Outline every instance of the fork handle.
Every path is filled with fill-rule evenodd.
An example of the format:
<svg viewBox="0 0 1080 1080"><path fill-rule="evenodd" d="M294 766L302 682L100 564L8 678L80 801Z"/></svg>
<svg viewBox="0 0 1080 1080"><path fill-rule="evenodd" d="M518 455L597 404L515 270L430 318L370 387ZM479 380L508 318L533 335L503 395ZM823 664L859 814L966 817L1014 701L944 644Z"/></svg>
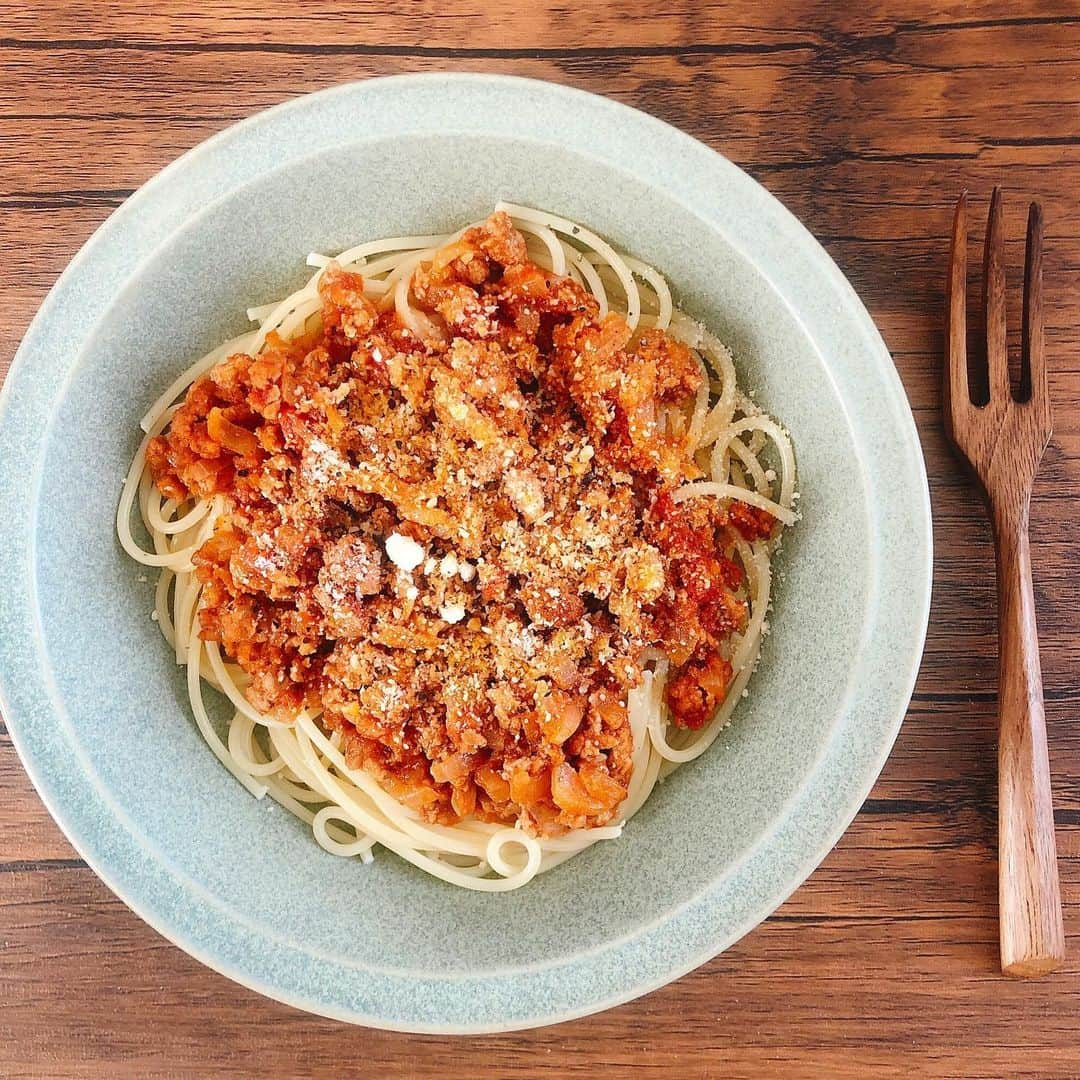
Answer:
<svg viewBox="0 0 1080 1080"><path fill-rule="evenodd" d="M1064 939L1040 664L1028 535L1028 507L1026 498L1021 506L1002 512L991 508L996 538L999 623L999 904L1001 968L1006 976L1035 977L1056 969L1064 959Z"/></svg>

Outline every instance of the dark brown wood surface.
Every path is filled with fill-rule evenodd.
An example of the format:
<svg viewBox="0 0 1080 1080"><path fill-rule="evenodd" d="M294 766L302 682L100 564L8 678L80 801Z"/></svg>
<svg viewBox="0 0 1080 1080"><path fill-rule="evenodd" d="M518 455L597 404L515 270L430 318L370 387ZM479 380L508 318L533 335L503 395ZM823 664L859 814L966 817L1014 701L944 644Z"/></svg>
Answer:
<svg viewBox="0 0 1080 1080"><path fill-rule="evenodd" d="M243 116L292 96L351 79L405 71L484 70L542 77L608 94L671 121L731 157L783 200L816 233L861 294L887 341L912 402L928 464L935 515L935 591L926 655L907 721L878 785L843 839L812 877L775 915L721 957L649 997L597 1016L536 1032L456 1040L356 1030L266 1001L202 967L142 924L83 865L43 810L0 727L0 1076L146 1076L226 1073L511 1076L640 1074L665 1077L1080 1076L1080 363L1080 3L1057 0L813 3L802 0L666 0L334 2L137 5L129 0L0 2L0 374L53 280L108 212L179 153ZM995 182L1005 186L1010 298L1019 297L1026 201L1038 197L1046 214L1046 344L1056 429L1034 488L1031 536L1068 956L1058 973L1030 982L1005 981L998 972L996 858L996 640L993 548L979 498L944 439L940 406L944 287L951 205L964 186L979 217Z"/></svg>

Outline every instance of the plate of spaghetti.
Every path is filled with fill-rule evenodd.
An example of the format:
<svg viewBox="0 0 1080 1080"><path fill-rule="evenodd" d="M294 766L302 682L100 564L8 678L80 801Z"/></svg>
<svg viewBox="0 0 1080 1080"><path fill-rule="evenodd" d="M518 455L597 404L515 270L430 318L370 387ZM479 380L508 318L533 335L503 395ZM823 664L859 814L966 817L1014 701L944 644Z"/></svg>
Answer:
<svg viewBox="0 0 1080 1080"><path fill-rule="evenodd" d="M921 654L930 586L930 526L925 474L905 395L872 321L827 255L780 205L732 164L668 126L604 99L524 79L439 75L376 80L305 97L240 124L181 158L124 205L77 256L31 325L5 387L0 416L0 558L9 588L0 598L2 708L22 760L54 817L97 873L139 914L187 951L248 986L312 1011L372 1026L446 1032L506 1030L569 1019L644 993L711 957L768 915L823 858L867 795L902 721Z"/></svg>

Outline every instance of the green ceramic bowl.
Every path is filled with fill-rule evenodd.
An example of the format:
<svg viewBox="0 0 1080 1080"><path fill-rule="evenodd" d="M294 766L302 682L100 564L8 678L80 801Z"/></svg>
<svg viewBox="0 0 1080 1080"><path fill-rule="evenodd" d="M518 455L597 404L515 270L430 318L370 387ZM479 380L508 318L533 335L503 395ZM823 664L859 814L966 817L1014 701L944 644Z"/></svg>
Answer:
<svg viewBox="0 0 1080 1080"><path fill-rule="evenodd" d="M924 641L931 576L931 530L925 473L909 408L887 350L855 293L823 250L782 206L730 162L664 123L604 99L543 83L478 75L432 75L369 81L302 98L237 125L181 158L125 203L71 262L29 330L4 388L0 440L0 664L4 714L28 772L60 826L101 878L150 924L193 955L242 983L314 1012L374 1026L436 1032L496 1031L550 1023L626 1001L692 969L747 932L792 892L835 843L877 777L905 712ZM149 618L152 584L115 543L112 521L122 476L136 444L138 417L173 375L214 344L246 327L244 308L282 295L305 278L304 255L390 234L447 230L485 214L502 197L576 218L666 272L680 303L732 345L744 385L791 430L798 457L803 518L785 541L771 627L760 666L733 723L708 753L664 782L618 841L597 846L511 895L457 891L383 852L371 867L327 856L289 814L254 800L221 768L193 727L179 671Z"/></svg>

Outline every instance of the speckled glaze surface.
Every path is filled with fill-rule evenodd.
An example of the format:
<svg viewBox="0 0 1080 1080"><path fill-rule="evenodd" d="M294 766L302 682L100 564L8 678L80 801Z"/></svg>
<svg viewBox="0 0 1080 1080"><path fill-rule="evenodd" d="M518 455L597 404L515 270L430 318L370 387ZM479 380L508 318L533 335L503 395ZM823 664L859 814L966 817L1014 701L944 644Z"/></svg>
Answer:
<svg viewBox="0 0 1080 1080"><path fill-rule="evenodd" d="M836 842L877 777L905 712L922 650L930 594L931 532L925 473L909 407L887 351L860 301L827 255L783 207L731 163L673 128L608 100L539 82L479 75L429 75L366 81L297 100L241 123L178 160L122 206L81 251L50 294L21 346L0 402L0 702L21 758L52 814L98 875L140 915L192 955L246 985L310 1011L379 1027L461 1033L521 1028L579 1016L637 996L695 967L747 932L790 894ZM172 376L222 338L246 328L244 308L282 295L305 278L308 250L335 251L363 238L449 229L484 214L502 197L572 216L665 271L683 308L710 324L735 350L743 384L791 430L799 458L802 520L786 539L770 637L748 698L711 751L667 780L616 842L599 845L512 895L457 891L382 851L372 867L328 857L284 810L252 800L205 748L190 718L181 674L149 617L153 582L119 550L111 525L122 476L137 443L137 419Z"/></svg>

